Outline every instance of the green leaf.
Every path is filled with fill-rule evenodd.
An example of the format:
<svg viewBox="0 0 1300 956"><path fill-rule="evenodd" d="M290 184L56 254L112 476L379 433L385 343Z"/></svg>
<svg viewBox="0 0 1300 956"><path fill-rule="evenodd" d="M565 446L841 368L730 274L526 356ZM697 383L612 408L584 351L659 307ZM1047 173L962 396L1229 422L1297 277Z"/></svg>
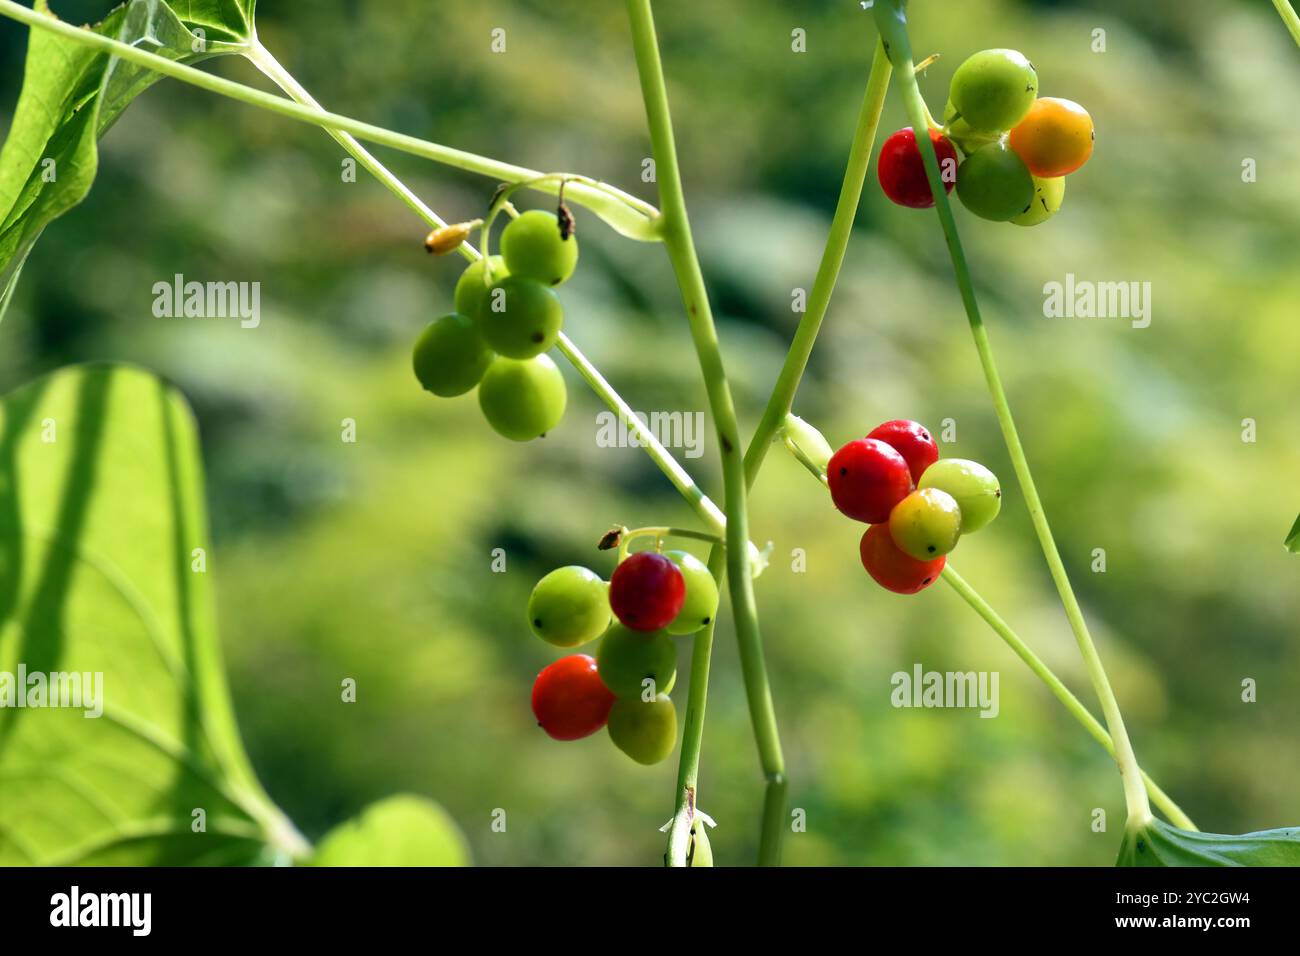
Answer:
<svg viewBox="0 0 1300 956"><path fill-rule="evenodd" d="M0 319L10 301L24 261L46 225L79 203L90 190L97 171L97 142L132 100L160 78L158 74L33 27L30 32L23 84L10 129L0 154ZM214 55L243 52L255 41L253 18L255 0L194 0L169 4L163 0L132 0L89 29L177 61L193 63ZM48 0L37 0L35 10L49 13Z"/></svg>
<svg viewBox="0 0 1300 956"><path fill-rule="evenodd" d="M64 369L0 400L0 703L0 864L250 864L307 852L306 845L261 789L239 741L220 660L210 591L211 554L195 423L180 395L153 375L130 367L99 365ZM86 692L79 707L11 707L36 674L78 674ZM199 809L205 826L195 833Z"/></svg>
<svg viewBox="0 0 1300 956"><path fill-rule="evenodd" d="M1300 553L1300 517L1298 517L1287 537L1285 545L1288 550L1294 553Z"/></svg>
<svg viewBox="0 0 1300 956"><path fill-rule="evenodd" d="M469 863L469 851L464 838L452 819L437 805L418 796L397 795L369 805L361 814L330 831L320 843L309 865L328 867L345 866L463 866Z"/></svg>
<svg viewBox="0 0 1300 956"><path fill-rule="evenodd" d="M1158 820L1135 831L1126 831L1116 865L1148 867L1200 866L1300 866L1300 827L1283 828L1237 835L1228 835L1185 831Z"/></svg>

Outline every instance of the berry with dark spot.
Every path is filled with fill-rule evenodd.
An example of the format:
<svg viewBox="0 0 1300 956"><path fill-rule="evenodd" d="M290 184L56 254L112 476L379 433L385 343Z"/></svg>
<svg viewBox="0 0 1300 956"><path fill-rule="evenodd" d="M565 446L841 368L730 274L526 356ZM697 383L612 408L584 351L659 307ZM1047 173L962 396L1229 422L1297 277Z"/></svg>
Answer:
<svg viewBox="0 0 1300 956"><path fill-rule="evenodd" d="M914 594L928 587L937 580L946 563L946 556L927 561L917 560L904 552L897 546L886 524L876 524L867 529L860 542L860 556L865 569L877 583L888 590L901 594Z"/></svg>
<svg viewBox="0 0 1300 956"><path fill-rule="evenodd" d="M849 442L837 451L828 464L827 479L834 504L845 515L856 520L873 524L887 521L893 508L912 491L913 483L907 462L897 450L879 439L867 438Z"/></svg>

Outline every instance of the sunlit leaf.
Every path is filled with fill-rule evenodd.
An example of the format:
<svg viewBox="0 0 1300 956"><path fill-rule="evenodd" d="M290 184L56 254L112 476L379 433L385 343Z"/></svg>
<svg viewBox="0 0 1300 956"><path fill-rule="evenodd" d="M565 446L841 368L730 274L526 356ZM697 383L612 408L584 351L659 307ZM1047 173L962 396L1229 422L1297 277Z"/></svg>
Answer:
<svg viewBox="0 0 1300 956"><path fill-rule="evenodd" d="M0 702L0 864L248 864L307 851L305 846L256 781L237 734L220 659L212 606L211 564L197 433L188 407L176 392L154 376L134 368L100 365L69 368L18 390L0 401ZM32 705L33 674L77 675L81 700L64 693L58 702L80 706L14 706L20 698Z"/></svg>
<svg viewBox="0 0 1300 956"><path fill-rule="evenodd" d="M97 143L131 101L161 77L155 73L34 27L30 31L22 88L0 157L0 318L10 301L24 261L44 228L87 196L97 172ZM174 60L192 64L214 55L244 51L253 39L254 0L197 0L169 4L163 0L132 0L89 29ZM36 10L49 13L48 0L36 0Z"/></svg>
<svg viewBox="0 0 1300 956"><path fill-rule="evenodd" d="M1146 867L1201 866L1300 866L1300 827L1283 828L1237 835L1228 835L1185 831L1158 820L1154 820L1146 826L1135 831L1126 831L1116 865Z"/></svg>

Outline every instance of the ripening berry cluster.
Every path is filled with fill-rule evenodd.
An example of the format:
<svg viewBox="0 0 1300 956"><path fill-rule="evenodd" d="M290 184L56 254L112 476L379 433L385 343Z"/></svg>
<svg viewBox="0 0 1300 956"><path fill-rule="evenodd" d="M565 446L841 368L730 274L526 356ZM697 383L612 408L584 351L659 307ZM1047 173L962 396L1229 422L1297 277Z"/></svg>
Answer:
<svg viewBox="0 0 1300 956"><path fill-rule="evenodd" d="M993 49L973 54L954 73L942 129L929 129L947 193L955 187L962 204L974 214L988 220L1032 226L1046 221L1058 212L1063 202L1066 176L1080 168L1092 154L1095 138L1093 121L1085 109L1071 100L1038 96L1038 74L1028 59L1015 50ZM883 191L894 203L914 208L930 208L934 201L913 129L907 127L892 134L882 147L877 172ZM959 164L958 148L965 157Z"/></svg>
<svg viewBox="0 0 1300 956"><path fill-rule="evenodd" d="M884 423L864 437L850 442L833 454L826 467L827 480L834 505L847 517L870 524L860 542L862 564L875 581L888 590L903 594L915 594L935 582L944 568L947 556L956 546L961 536L980 530L994 520L1001 506L1001 491L996 475L977 462L957 458L940 459L939 448L929 431L915 421L897 420Z"/></svg>
<svg viewBox="0 0 1300 956"><path fill-rule="evenodd" d="M521 442L540 437L560 423L567 403L566 385L556 364L544 353L556 343L565 315L555 288L571 277L578 260L577 240L554 213L532 209L508 224L501 235L501 254L471 264L459 278L454 292L455 311L439 318L426 327L413 348L413 369L424 389L442 398L462 395L477 387L480 407L490 426L505 438Z"/></svg>
<svg viewBox="0 0 1300 956"><path fill-rule="evenodd" d="M556 740L577 740L607 727L613 744L640 764L658 764L672 752L676 739L677 717L669 694L675 684L677 649L672 637L694 633L712 621L720 601L716 583L704 562L684 551L643 551L628 556L617 567L608 582L586 567L568 566L551 571L536 584L528 604L529 625L536 636L555 646L574 649L600 637L596 657L575 653L548 666L538 675L532 690L532 709L541 728Z"/></svg>

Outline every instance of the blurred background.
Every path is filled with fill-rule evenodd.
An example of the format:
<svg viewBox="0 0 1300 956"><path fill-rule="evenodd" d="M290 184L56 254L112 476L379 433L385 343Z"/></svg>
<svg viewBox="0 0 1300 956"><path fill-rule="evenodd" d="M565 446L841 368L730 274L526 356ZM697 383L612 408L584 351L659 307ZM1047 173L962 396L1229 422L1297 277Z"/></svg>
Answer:
<svg viewBox="0 0 1300 956"><path fill-rule="evenodd" d="M597 446L599 404L570 369L567 419L543 441L515 446L488 429L472 396L438 401L420 390L409 369L409 348L424 324L448 309L462 260L426 257L423 224L373 180L341 181L341 151L321 132L167 80L140 98L102 142L99 180L85 203L46 230L0 331L0 385L5 391L64 364L102 358L140 363L174 380L197 409L205 450L220 628L244 742L270 794L310 838L395 790L440 800L463 827L479 864L658 864L673 803L676 757L652 769L633 765L602 736L560 745L536 728L527 703L532 677L560 654L529 635L523 609L534 581L561 563L613 570L594 544L609 526L697 522L641 450ZM1237 832L1300 823L1300 560L1280 546L1300 507L1300 409L1297 405L1300 55L1269 3L1198 0L918 3L911 10L916 55L943 54L921 81L936 115L959 62L982 47L1017 47L1038 66L1042 93L1081 101L1098 124L1096 156L1070 180L1063 212L1033 232L958 215L992 338L1046 506L1145 766L1204 829ZM795 808L806 810L808 830L787 839L789 864L1110 864L1117 850L1124 803L1112 762L979 619L943 585L908 600L876 588L857 561L859 533L791 457L774 448L753 495L753 538L775 548L757 595ZM838 190L876 33L855 2L661 3L656 4L688 196L744 430L753 429L795 326L791 290L810 288ZM622 5L552 0L393 0L384 4L260 2L261 39L329 109L536 169L582 171L654 199L639 173L649 150ZM880 195L873 166L842 278L795 408L838 445L893 417L956 425L945 454L982 460L1004 479L1004 515L952 560L1091 707L1095 702L1043 563L997 429L933 213L894 208ZM562 293L569 332L636 409L695 411L707 406L664 250L623 240L580 208L581 268ZM719 864L753 862L762 785L727 612L718 627L699 802L720 824L711 836ZM920 663L928 670L1001 672L1001 714L892 708L890 675ZM263 323L153 317L153 285L173 277L261 282ZM1066 277L1152 283L1152 321L1044 318L1042 286ZM479 215L496 183L378 151L433 207L451 221ZM18 96L27 30L0 20L0 129ZM721 499L712 431L691 472ZM55 2L64 20L98 19L108 3ZM250 65L225 57L208 68L265 87ZM878 142L906 120L892 91ZM679 716L689 675L689 638L680 641ZM339 703L341 678L358 680L357 704ZM340 442L341 419L357 420L357 444ZM1108 811L1109 833L1092 832L1094 807ZM1258 703L1241 702L1243 679L1258 681ZM792 29L806 29L807 53L791 52ZM506 30L506 53L490 51L496 27ZM1257 442L1242 442L1245 418L1257 422ZM507 553L507 572L492 573L495 548ZM507 810L506 832L492 831L494 809Z"/></svg>

